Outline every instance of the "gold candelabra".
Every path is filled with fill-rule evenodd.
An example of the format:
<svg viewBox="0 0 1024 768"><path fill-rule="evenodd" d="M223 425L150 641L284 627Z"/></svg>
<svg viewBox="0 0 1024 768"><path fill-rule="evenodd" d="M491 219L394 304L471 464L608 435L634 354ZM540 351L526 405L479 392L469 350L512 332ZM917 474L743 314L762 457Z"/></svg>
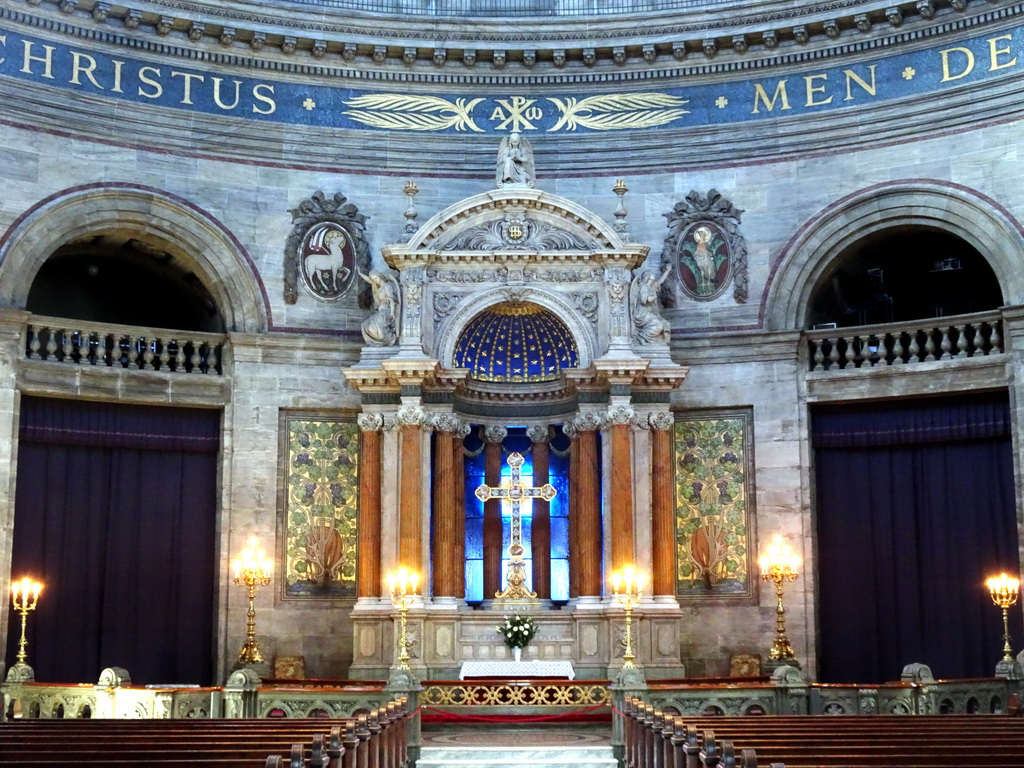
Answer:
<svg viewBox="0 0 1024 768"><path fill-rule="evenodd" d="M398 610L400 615L400 634L399 643L400 649L398 669L403 670L410 670L407 634L407 613L415 597L419 578L418 574L405 568L401 568L397 571L388 575L387 580L393 604Z"/></svg>
<svg viewBox="0 0 1024 768"><path fill-rule="evenodd" d="M255 608L254 601L257 587L270 585L273 561L266 557L262 550L257 550L255 539L252 539L248 548L242 552L242 556L232 562L235 585L245 586L248 592L247 635L238 657L239 663L262 663L263 658L255 638Z"/></svg>
<svg viewBox="0 0 1024 768"><path fill-rule="evenodd" d="M19 643L19 651L17 655L17 663L22 664L26 662L27 654L26 649L27 645L26 630L28 613L37 607L39 595L44 585L39 582L32 581L28 576L12 584L13 609L21 614L21 635Z"/></svg>
<svg viewBox="0 0 1024 768"><path fill-rule="evenodd" d="M991 598L996 606L1002 609L1004 633L1003 661L1012 664L1015 660L1012 654L1008 624L1008 609L1017 603L1020 589L1020 580L1003 573L996 577L991 577L986 582Z"/></svg>
<svg viewBox="0 0 1024 768"><path fill-rule="evenodd" d="M795 655L785 632L785 611L783 601L783 583L795 581L798 575L799 558L780 537L776 536L766 553L759 558L759 564L763 581L775 583L777 599L777 633L769 654L771 660L795 660Z"/></svg>
<svg viewBox="0 0 1024 768"><path fill-rule="evenodd" d="M632 566L627 566L620 571L613 572L612 577L613 596L623 607L625 611L625 646L623 658L623 668L635 668L632 640L631 618L633 607L640 601L644 582L643 575L635 570Z"/></svg>

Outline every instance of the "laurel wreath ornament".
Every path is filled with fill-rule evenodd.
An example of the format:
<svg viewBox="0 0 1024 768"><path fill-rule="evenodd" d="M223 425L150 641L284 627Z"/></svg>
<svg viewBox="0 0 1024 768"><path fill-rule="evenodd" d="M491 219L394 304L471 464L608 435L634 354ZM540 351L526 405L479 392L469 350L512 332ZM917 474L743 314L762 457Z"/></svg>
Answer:
<svg viewBox="0 0 1024 768"><path fill-rule="evenodd" d="M373 94L360 96L343 102L346 106L354 108L342 113L353 120L377 128L423 131L437 131L452 128L458 131L469 130L476 132L484 132L473 120L472 111L484 98L467 99L459 98L452 102L439 97L395 94Z"/></svg>
<svg viewBox="0 0 1024 768"><path fill-rule="evenodd" d="M561 113L560 119L547 132L554 132L562 129L575 130L580 126L593 130L617 130L653 127L666 124L690 112L682 107L689 101L672 95L659 93L630 93L624 94L593 96L580 100L574 97L564 99L548 97Z"/></svg>

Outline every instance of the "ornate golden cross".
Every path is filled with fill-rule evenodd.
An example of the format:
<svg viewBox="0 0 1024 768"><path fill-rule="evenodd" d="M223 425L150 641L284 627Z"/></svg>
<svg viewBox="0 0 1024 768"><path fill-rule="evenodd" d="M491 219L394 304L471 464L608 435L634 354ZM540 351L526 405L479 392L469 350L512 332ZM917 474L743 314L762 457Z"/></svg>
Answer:
<svg viewBox="0 0 1024 768"><path fill-rule="evenodd" d="M521 479L521 468L524 462L524 457L516 451L509 456L508 464L511 469L509 481L498 487L493 487L483 484L476 489L475 494L482 502L497 498L511 504L510 543L508 548L509 564L506 588L496 593L495 597L501 599L537 598L536 593L528 591L525 586L525 565L523 557L524 549L522 545L522 523L520 505L522 500L530 498L540 498L549 502L556 496L556 490L550 483L539 487L526 486Z"/></svg>

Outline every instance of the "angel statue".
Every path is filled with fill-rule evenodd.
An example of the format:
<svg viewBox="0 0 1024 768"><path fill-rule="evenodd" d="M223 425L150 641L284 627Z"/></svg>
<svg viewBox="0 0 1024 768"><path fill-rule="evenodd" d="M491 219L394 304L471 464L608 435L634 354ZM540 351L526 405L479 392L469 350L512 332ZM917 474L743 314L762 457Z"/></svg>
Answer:
<svg viewBox="0 0 1024 768"><path fill-rule="evenodd" d="M521 136L515 128L510 134L502 139L498 153L496 172L496 187L501 188L505 185L524 185L530 188L534 187L535 173L533 151L529 141Z"/></svg>
<svg viewBox="0 0 1024 768"><path fill-rule="evenodd" d="M666 343L670 341L670 324L661 316L658 298L659 290L672 269L667 265L661 276L657 277L649 270L640 271L633 281L631 288L631 309L638 342L642 344Z"/></svg>
<svg viewBox="0 0 1024 768"><path fill-rule="evenodd" d="M370 285L374 304L376 310L373 315L364 320L361 326L362 334L367 345L372 346L393 346L397 340L397 325L399 313L399 287L395 277L385 272L372 269L368 275L358 272L359 276Z"/></svg>

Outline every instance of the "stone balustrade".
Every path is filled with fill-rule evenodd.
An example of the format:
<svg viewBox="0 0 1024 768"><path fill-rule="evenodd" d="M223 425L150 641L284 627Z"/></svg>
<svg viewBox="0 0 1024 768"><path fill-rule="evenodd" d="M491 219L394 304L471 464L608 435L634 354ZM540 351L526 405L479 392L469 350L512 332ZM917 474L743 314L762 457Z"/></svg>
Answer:
<svg viewBox="0 0 1024 768"><path fill-rule="evenodd" d="M1004 351L1002 320L998 313L953 316L902 323L895 326L865 326L805 331L810 355L810 370L815 371L831 371L876 368L940 360L944 361L1000 354Z"/></svg>
<svg viewBox="0 0 1024 768"><path fill-rule="evenodd" d="M25 353L28 360L52 362L76 365L178 373L222 375L224 371L224 357L225 335L115 325L46 317L32 316L27 323L25 335Z"/></svg>

